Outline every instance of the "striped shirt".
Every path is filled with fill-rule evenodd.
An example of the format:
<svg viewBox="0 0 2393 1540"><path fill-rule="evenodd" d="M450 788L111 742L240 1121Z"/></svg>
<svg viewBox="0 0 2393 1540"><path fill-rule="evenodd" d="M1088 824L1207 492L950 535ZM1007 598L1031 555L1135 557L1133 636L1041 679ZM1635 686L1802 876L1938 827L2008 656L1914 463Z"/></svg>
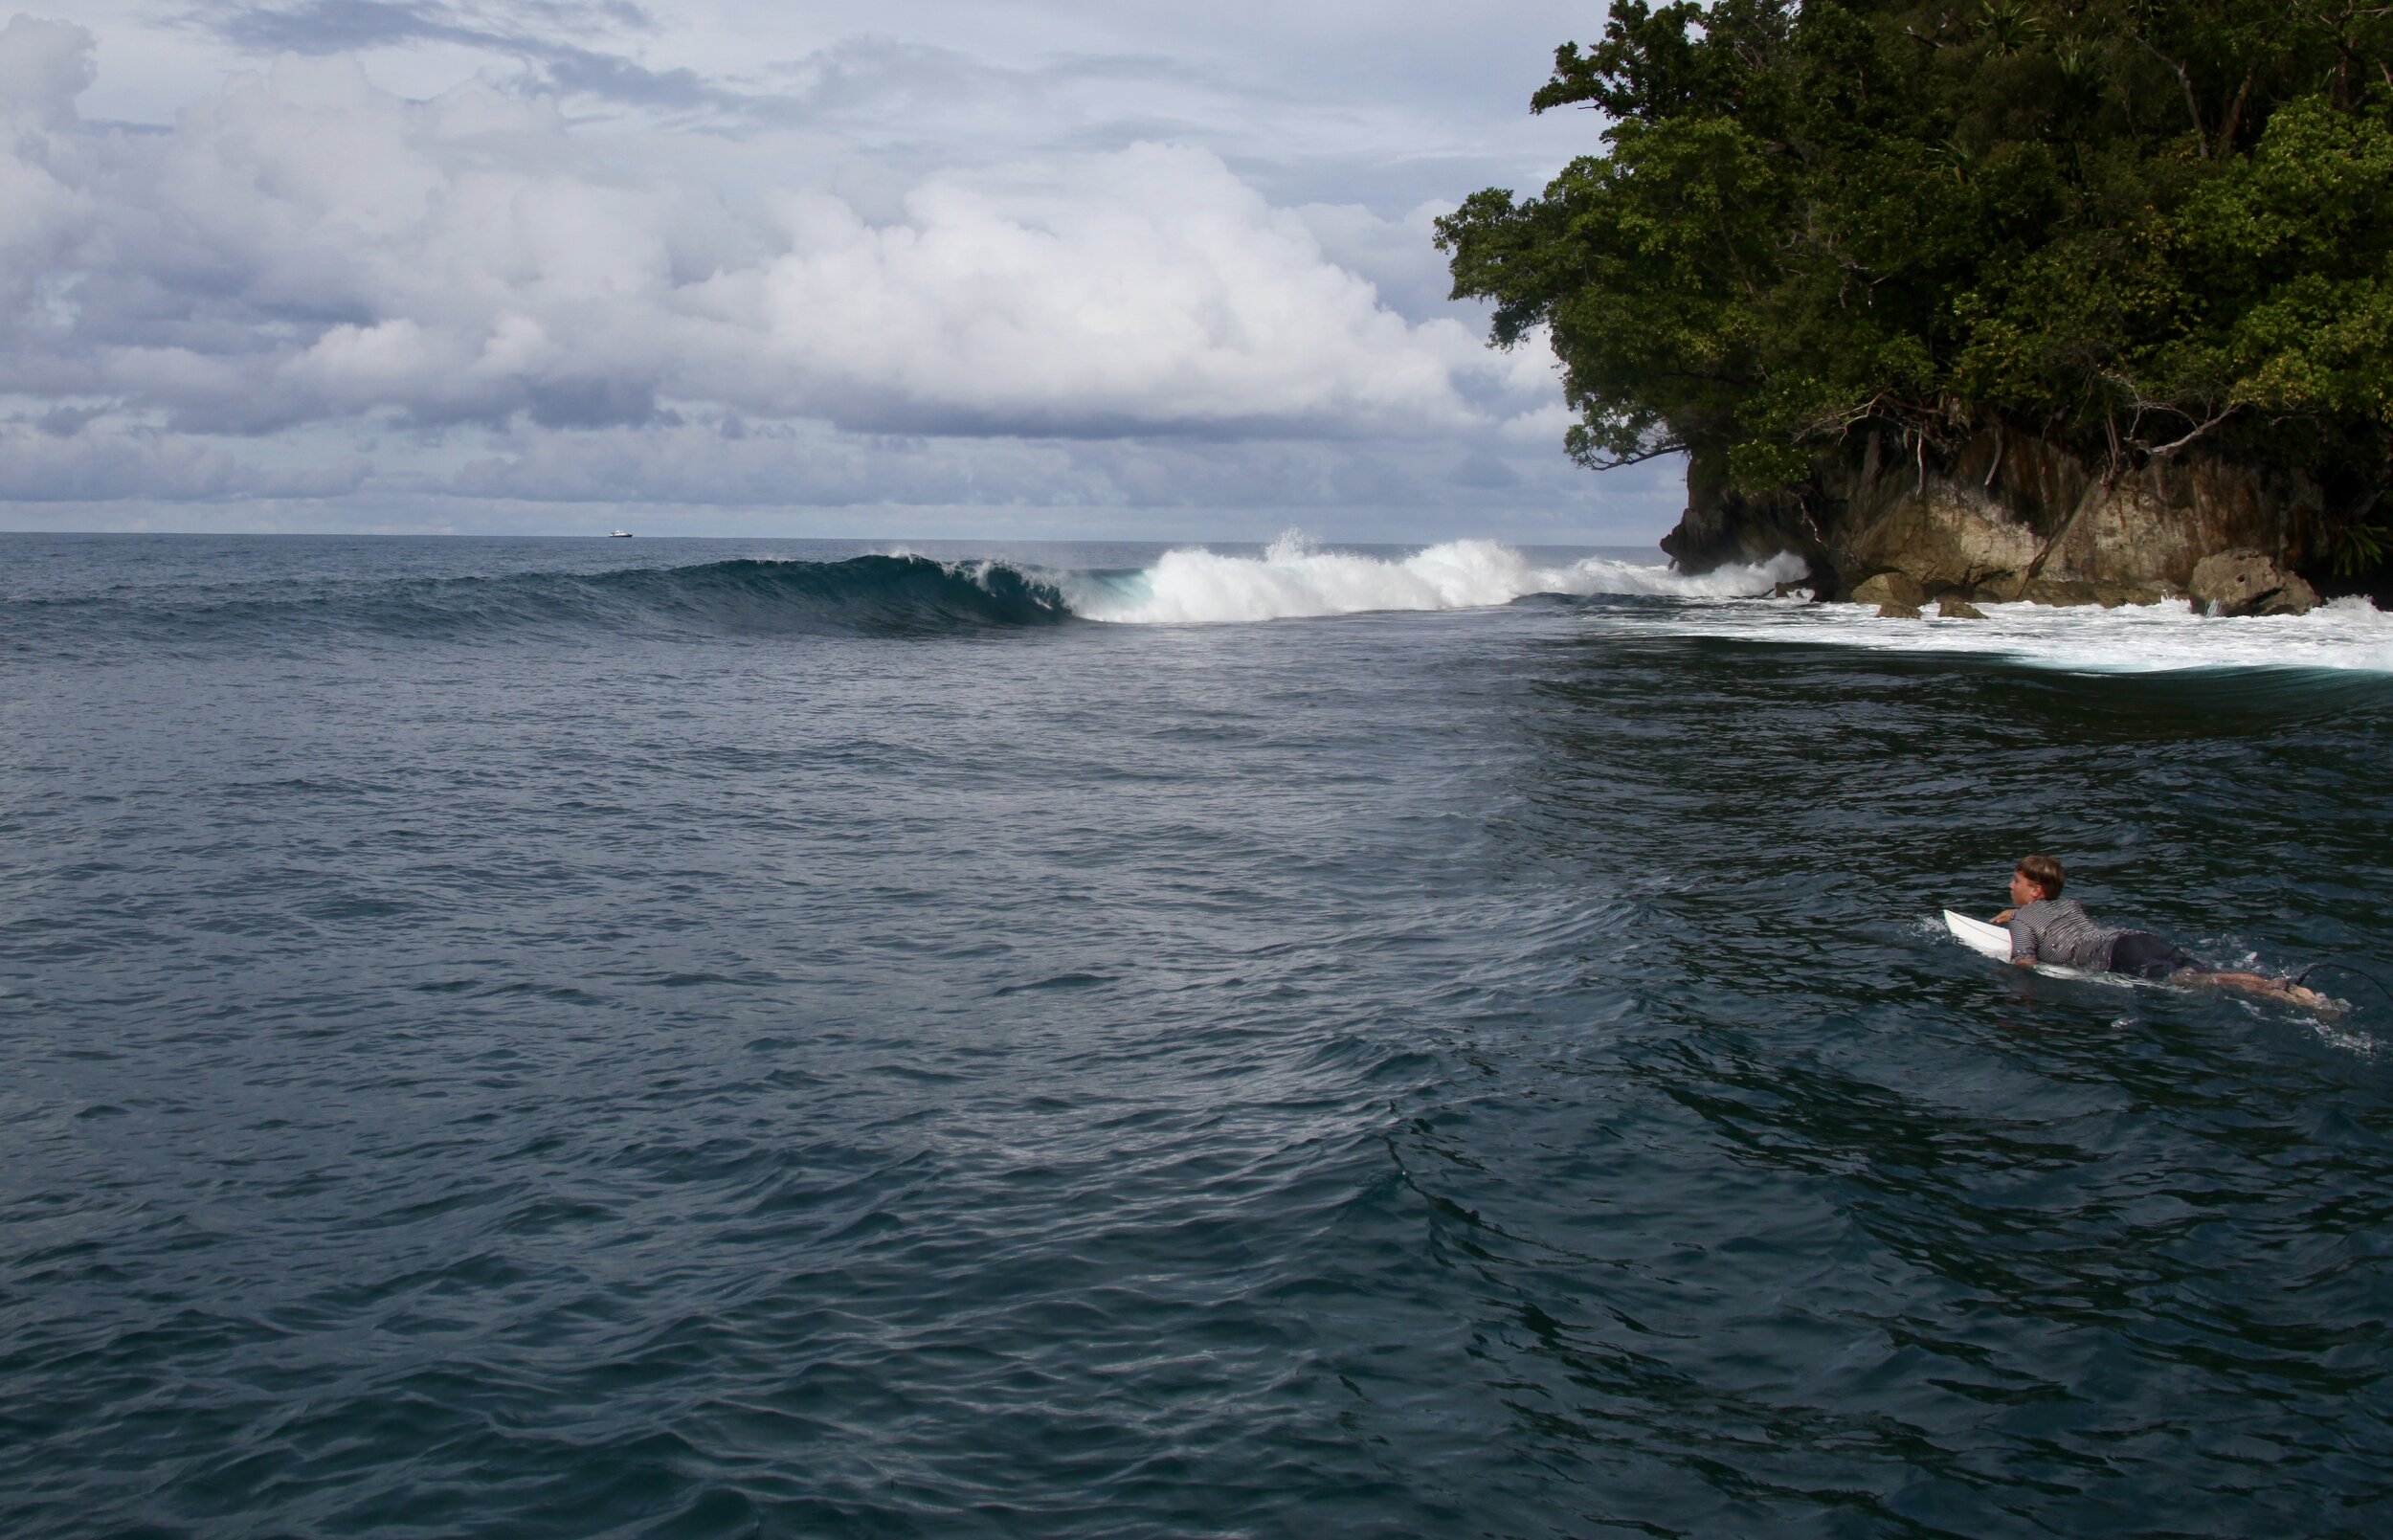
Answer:
<svg viewBox="0 0 2393 1540"><path fill-rule="evenodd" d="M2077 900L2039 900L2017 908L2008 925L2014 961L2032 960L2091 971L2108 971L2113 947L2121 931L2095 926Z"/></svg>

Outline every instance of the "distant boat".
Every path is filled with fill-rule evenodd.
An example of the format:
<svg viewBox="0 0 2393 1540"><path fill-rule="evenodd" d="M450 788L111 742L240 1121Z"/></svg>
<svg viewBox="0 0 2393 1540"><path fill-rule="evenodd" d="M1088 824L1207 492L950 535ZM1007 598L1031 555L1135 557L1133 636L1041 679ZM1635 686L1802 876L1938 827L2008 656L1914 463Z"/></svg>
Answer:
<svg viewBox="0 0 2393 1540"><path fill-rule="evenodd" d="M612 531L607 538L631 538L631 532L627 530L617 529Z"/></svg>

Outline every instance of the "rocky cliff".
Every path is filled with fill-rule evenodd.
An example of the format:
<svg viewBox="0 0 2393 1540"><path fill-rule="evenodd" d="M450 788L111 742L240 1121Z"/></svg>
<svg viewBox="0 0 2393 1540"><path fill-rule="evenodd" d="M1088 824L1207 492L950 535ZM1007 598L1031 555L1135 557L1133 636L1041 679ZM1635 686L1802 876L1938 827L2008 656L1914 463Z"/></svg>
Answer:
<svg viewBox="0 0 2393 1540"><path fill-rule="evenodd" d="M2324 565L2329 502L2320 485L2296 473L2265 470L2196 454L2111 470L2031 435L1991 427L1943 455L1887 434L1859 435L1821 459L1810 480L1793 491L1754 498L1733 492L1701 456L1689 467L1688 511L1662 547L1689 571L1791 551L1807 558L1818 596L1878 602L1900 614L1928 602L2146 603L2184 597L2241 613L2300 612L2317 600L2299 573Z"/></svg>

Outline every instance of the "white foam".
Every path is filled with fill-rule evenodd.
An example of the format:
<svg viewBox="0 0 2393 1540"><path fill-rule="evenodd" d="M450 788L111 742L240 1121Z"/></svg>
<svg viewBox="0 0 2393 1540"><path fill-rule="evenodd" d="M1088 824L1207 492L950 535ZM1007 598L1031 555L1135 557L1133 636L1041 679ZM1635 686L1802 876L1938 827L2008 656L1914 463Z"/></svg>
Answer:
<svg viewBox="0 0 2393 1540"><path fill-rule="evenodd" d="M1223 555L1200 548L1173 550L1127 583L1074 585L1070 597L1073 611L1089 619L1121 623L1246 622L1385 611L1454 610L1503 605L1529 594L1650 594L1700 597L1762 594L1806 571L1800 559L1783 555L1755 566L1727 568L1694 578L1664 567L1591 558L1559 567L1537 567L1519 551L1489 540L1465 540L1437 545L1399 560L1324 550L1296 534L1283 535L1260 557Z"/></svg>
<svg viewBox="0 0 2393 1540"><path fill-rule="evenodd" d="M1986 604L1984 620L1880 618L1872 606L1767 597L1777 585L1802 579L1806 566L1792 554L1689 577L1667 567L1594 557L1559 566L1540 566L1516 549L1489 540L1449 541L1398 559L1326 550L1291 531L1259 556L1224 555L1201 548L1174 549L1141 572L1119 577L1054 573L1075 613L1091 620L1137 624L1248 622L1387 611L1445 611L1500 606L1530 594L1662 596L1687 601L1660 607L1601 607L1583 623L1605 629L1781 642L1804 642L1887 652L1969 654L2071 671L2119 673L2217 668L2292 667L2393 673L2393 618L2363 598L2339 598L2303 616L2219 617L2197 614L2182 602L2115 608Z"/></svg>
<svg viewBox="0 0 2393 1540"><path fill-rule="evenodd" d="M2214 668L2283 667L2393 672L2393 619L2363 597L2337 598L2303 616L2221 617L2196 614L2183 601L2114 608L2045 606L2027 603L1983 605L1985 620L1880 618L1870 606L1768 599L1686 609L1659 615L1612 614L1595 622L1607 626L1773 641L1814 642L1878 651L1989 655L2038 666L2082 672L2122 673Z"/></svg>

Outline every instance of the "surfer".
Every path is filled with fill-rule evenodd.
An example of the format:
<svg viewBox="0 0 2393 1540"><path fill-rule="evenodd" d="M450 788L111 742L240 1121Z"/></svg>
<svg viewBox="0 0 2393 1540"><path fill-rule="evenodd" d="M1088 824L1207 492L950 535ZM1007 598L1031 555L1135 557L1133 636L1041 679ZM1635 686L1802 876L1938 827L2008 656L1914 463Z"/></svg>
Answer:
<svg viewBox="0 0 2393 1540"><path fill-rule="evenodd" d="M2067 876L2061 862L2047 856L2032 855L2020 860L2010 880L2009 893L2015 906L1995 915L1992 923L2009 927L2014 965L2030 968L2040 962L2091 971L2109 971L2182 985L2231 988L2316 1009L2330 1007L2327 998L2291 980L2214 968L2158 935L2146 931L2111 929L2096 926L2078 901L2061 898Z"/></svg>

